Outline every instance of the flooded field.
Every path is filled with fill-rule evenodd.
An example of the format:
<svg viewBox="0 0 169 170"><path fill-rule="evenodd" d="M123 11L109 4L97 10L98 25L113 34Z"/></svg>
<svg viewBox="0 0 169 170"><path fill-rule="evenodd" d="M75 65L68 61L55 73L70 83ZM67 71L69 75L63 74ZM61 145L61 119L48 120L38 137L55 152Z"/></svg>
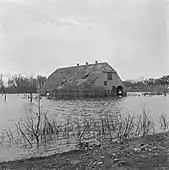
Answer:
<svg viewBox="0 0 169 170"><path fill-rule="evenodd" d="M55 101L44 98L41 101L41 105L43 106L43 110L46 111L50 118L55 118L59 122L65 121L63 120L74 115L86 115L91 114L95 116L101 113L112 113L118 111L125 115L129 114L136 115L141 114L145 108L146 111L153 120L156 121L162 113L169 114L169 94L165 97L164 95L158 96L155 95L150 97L148 96L134 96L132 92L127 97L111 100L113 99L89 100L78 100L70 101L61 100ZM30 114L36 109L37 100L34 100L32 104L28 99L25 99L21 93L20 95L7 95L7 101L4 101L4 96L0 96L0 131L8 128L12 128L15 122L17 121L25 115L26 111ZM15 158L17 154L11 147L9 151L1 149L0 154L0 161L5 160L9 160ZM157 125L156 130L159 131L159 127Z"/></svg>
<svg viewBox="0 0 169 170"><path fill-rule="evenodd" d="M62 100L54 101L44 98L41 100L41 104L43 108L51 117L55 117L60 121L64 120L69 114L96 114L102 112L111 112L119 110L123 113L126 114L130 113L136 115L142 113L144 107L149 114L149 115L155 119L157 117L162 113L169 114L169 95L165 96L161 95L162 96L150 96L152 97L146 96L146 97L141 95L140 97L136 96L129 95L129 96L123 98L117 99L111 100L113 99L99 100L73 100L75 101L67 100L68 101ZM35 106L34 104L38 102L35 99L32 104L30 101L24 98L22 94L18 95L13 94L15 95L7 95L7 99L6 103L3 99L3 96L0 96L0 129L7 128L11 126L14 121L18 120L24 115L26 111L31 112Z"/></svg>

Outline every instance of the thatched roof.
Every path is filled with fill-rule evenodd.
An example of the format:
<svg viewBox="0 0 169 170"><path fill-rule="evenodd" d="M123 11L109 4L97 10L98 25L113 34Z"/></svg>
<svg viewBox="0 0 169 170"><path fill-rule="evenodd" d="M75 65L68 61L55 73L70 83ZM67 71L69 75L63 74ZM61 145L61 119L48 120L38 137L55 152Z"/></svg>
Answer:
<svg viewBox="0 0 169 170"><path fill-rule="evenodd" d="M92 88L94 81L100 77L103 71L104 72L116 72L108 63L104 62L103 63L99 63L83 65L70 67L56 69L48 78L45 84L44 85L43 90L65 89L69 89L71 88L75 89Z"/></svg>

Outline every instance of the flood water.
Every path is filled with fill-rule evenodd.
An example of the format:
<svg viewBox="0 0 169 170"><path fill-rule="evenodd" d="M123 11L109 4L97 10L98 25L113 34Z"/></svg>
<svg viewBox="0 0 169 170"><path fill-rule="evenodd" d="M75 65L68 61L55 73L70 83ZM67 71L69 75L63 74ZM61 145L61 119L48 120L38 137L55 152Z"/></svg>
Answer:
<svg viewBox="0 0 169 170"><path fill-rule="evenodd" d="M44 98L40 101L43 108L48 114L48 115L52 117L56 117L58 121L64 120L68 115L75 114L97 114L101 112L111 112L119 110L124 114L130 113L135 115L143 113L144 107L152 118L157 118L160 114L164 113L169 115L169 95L165 96L161 95L162 96L144 96L140 95L140 97L131 95L123 98L117 99L111 100L113 99L91 100L59 100L55 101ZM26 111L31 112L35 106L36 100L33 101L33 103L23 97L23 93L19 95L14 94L10 95L7 95L7 101L4 101L4 96L0 96L0 129L9 128L14 122L18 120L24 115Z"/></svg>
<svg viewBox="0 0 169 170"><path fill-rule="evenodd" d="M124 115L129 113L135 115L143 113L143 109L146 109L146 112L148 112L150 117L155 120L158 119L159 115L163 113L169 116L169 95L166 96L162 95L159 96L155 95L150 97L141 95L139 96L135 96L131 93L127 97L111 100L113 99L91 100L73 100L75 101L67 100L59 100L55 101L44 98L41 100L41 104L44 110L48 113L49 117L55 117L59 121L63 121L69 116L76 114L91 114L96 115L100 113L108 112L110 113L115 111L120 110ZM0 131L7 128L11 128L17 120L23 117L26 111L30 112L34 110L36 102L35 99L32 104L28 99L25 99L23 94L18 95L16 94L9 95L8 93L7 97L7 101L4 101L4 96L0 96ZM2 156L2 149L0 152L0 160L6 160L6 158Z"/></svg>

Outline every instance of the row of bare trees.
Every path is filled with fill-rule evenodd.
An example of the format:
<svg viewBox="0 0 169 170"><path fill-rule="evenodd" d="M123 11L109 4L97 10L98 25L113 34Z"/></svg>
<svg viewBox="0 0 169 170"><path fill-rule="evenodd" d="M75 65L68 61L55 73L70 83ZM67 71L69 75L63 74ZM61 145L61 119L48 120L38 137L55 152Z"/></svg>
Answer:
<svg viewBox="0 0 169 170"><path fill-rule="evenodd" d="M150 87L159 85L162 86L169 85L169 75L166 75L159 78L155 78L157 79L153 78L146 79L142 78L141 80L136 81L132 80L124 81L124 85L125 83L126 87L137 88Z"/></svg>
<svg viewBox="0 0 169 170"><path fill-rule="evenodd" d="M3 74L0 74L0 90L1 92L12 93L17 93L32 92L36 92L37 87L38 88L41 88L45 82L47 77L39 75L35 77L31 76L25 76L21 74L14 75L8 78L7 82L5 84Z"/></svg>

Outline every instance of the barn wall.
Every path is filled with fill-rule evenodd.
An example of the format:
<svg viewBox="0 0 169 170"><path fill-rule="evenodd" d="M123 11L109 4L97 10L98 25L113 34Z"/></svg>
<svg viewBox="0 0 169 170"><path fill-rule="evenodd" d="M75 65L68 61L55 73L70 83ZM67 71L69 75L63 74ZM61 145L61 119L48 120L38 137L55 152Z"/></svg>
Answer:
<svg viewBox="0 0 169 170"><path fill-rule="evenodd" d="M117 74L118 73L112 73L112 80L108 80L108 78L107 73L103 73L102 76L95 81L95 87L103 87L107 90L112 90L112 86L117 86L115 87L120 86L124 87L124 86L121 80ZM104 81L107 81L107 86L104 85Z"/></svg>

